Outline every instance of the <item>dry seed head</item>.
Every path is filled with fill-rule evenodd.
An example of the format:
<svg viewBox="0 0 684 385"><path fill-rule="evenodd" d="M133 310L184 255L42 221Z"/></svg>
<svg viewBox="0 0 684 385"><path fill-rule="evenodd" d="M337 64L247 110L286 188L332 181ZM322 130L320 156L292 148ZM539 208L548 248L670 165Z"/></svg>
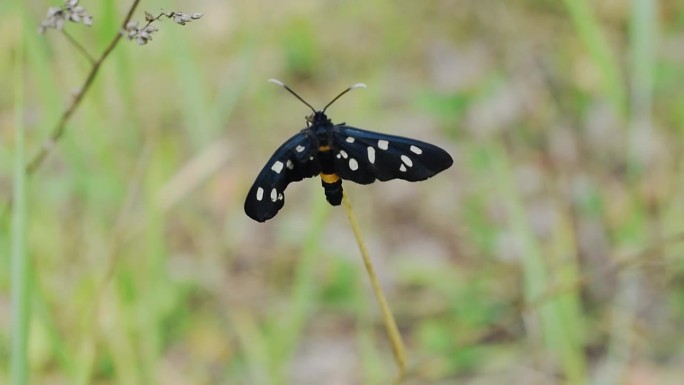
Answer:
<svg viewBox="0 0 684 385"><path fill-rule="evenodd" d="M152 23L156 22L162 18L162 16L171 19L179 25L184 25L190 22L198 19L202 17L202 13L197 13L187 14L183 12L175 11L162 11L156 16L146 11L144 12L146 24L140 28L138 22L132 21L128 23L122 32L130 40L135 40L140 45L144 45L151 41L154 33L159 29L152 25Z"/></svg>
<svg viewBox="0 0 684 385"><path fill-rule="evenodd" d="M92 25L93 20L84 7L78 5L78 0L65 0L63 7L49 7L46 18L42 21L38 29L38 33L43 33L48 29L53 29L62 30L67 21L78 23L88 26Z"/></svg>

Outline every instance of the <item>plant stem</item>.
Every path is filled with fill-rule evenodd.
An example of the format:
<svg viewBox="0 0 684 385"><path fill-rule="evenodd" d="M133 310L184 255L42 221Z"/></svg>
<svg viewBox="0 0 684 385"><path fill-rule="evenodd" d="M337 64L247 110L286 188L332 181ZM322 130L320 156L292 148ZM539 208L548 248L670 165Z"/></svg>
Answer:
<svg viewBox="0 0 684 385"><path fill-rule="evenodd" d="M652 119L653 103L654 80L656 71L657 58L659 10L658 1L648 0L631 0L632 13L630 24L630 70L629 77L630 91L629 100L630 112L628 159L628 168L632 178L642 176L649 163L649 157L653 144L653 123Z"/></svg>
<svg viewBox="0 0 684 385"><path fill-rule="evenodd" d="M24 46L23 29L20 25L16 30L19 35L16 46L14 83L15 95L15 143L13 188L14 200L12 223L11 282L11 328L11 358L10 383L16 385L23 385L28 383L28 365L27 348L29 323L30 299L29 290L28 257L26 251L26 224L27 214L26 195L24 165L24 141L25 131L23 115L24 85L23 71L24 65ZM19 23L23 23L23 4L16 2Z"/></svg>
<svg viewBox="0 0 684 385"><path fill-rule="evenodd" d="M64 35L74 47L86 57L91 64L92 65L94 65L96 61L95 60L89 53L82 44L81 44L75 39L64 29L61 30Z"/></svg>
<svg viewBox="0 0 684 385"><path fill-rule="evenodd" d="M620 76L621 71L618 62L613 53L608 39L594 13L591 0L565 0L564 2L570 17L578 33L588 52L601 74L601 78L606 95L610 99L621 118L626 115L627 107L627 93L626 88Z"/></svg>
<svg viewBox="0 0 684 385"><path fill-rule="evenodd" d="M93 82L102 64L113 50L123 36L122 31L131 19L134 12L141 0L134 0L124 20L121 25L121 29L117 31L114 37L98 59L95 60L83 84L80 88L78 93L74 97L68 107L63 113L60 119L51 132L49 139L45 142L41 148L31 159L26 168L26 172L30 175L34 173L41 165L47 156L52 150L56 142L60 140L64 133L68 121L77 109Z"/></svg>
<svg viewBox="0 0 684 385"><path fill-rule="evenodd" d="M402 339L397 327L394 317L384 295L376 275L374 266L369 256L357 221L352 209L351 203L345 193L343 196L343 204L357 242L374 292L381 309L387 334L391 343L395 361L399 369L399 373L397 383L399 383L403 380L405 373L405 352Z"/></svg>

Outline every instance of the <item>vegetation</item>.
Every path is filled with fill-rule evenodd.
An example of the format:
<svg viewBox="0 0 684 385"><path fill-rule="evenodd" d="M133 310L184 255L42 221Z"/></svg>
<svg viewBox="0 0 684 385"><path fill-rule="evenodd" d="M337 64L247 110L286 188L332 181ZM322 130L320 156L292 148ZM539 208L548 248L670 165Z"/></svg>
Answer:
<svg viewBox="0 0 684 385"><path fill-rule="evenodd" d="M453 154L455 166L427 181L344 185L406 348L406 384L678 384L684 359L681 326L684 322L684 173L684 69L681 42L684 25L684 7L674 2L589 0L264 2L240 1L164 2L141 0L127 21L133 1L67 1L80 23L66 21L60 33L57 19L46 20L46 10L63 4L34 0L0 4L0 115L0 199L13 204L0 210L0 372L15 383L56 384L388 384L396 375L392 351L345 210L327 205L318 179L306 180L288 187L284 209L264 225L250 220L242 210L246 191L274 149L303 126L307 107L265 79L281 78L316 107L358 81L370 86L340 99L327 113L333 121L436 143ZM94 64L122 29L128 38L114 44L82 99L76 100ZM75 107L55 138L55 126L74 103ZM42 153L46 155L27 173L21 171Z"/></svg>

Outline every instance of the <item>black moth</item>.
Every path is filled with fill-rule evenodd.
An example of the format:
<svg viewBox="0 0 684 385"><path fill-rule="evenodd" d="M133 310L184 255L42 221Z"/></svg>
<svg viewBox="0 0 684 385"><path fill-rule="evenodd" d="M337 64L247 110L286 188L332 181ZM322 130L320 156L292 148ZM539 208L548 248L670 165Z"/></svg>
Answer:
<svg viewBox="0 0 684 385"><path fill-rule="evenodd" d="M354 88L365 87L361 82L346 89L325 106L322 111L317 111L286 85L274 78L268 81L282 86L310 108L314 112L306 117L307 126L278 148L257 177L247 196L244 207L246 214L256 221L263 222L275 216L284 204L284 192L289 183L315 176L320 174L327 201L334 206L340 205L343 193L342 180L348 180L361 184L370 184L376 180L385 181L393 179L401 179L413 182L427 179L451 166L453 161L450 155L444 150L436 146L417 140L363 130L342 124L333 124L325 114L326 109L343 95Z"/></svg>

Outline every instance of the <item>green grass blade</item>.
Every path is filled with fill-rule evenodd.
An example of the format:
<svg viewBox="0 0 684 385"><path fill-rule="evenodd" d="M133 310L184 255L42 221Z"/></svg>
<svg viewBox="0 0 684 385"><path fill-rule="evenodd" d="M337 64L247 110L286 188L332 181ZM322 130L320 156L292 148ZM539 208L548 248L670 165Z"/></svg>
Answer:
<svg viewBox="0 0 684 385"><path fill-rule="evenodd" d="M374 313L370 310L373 308L373 304L366 294L359 280L354 290L355 303L357 303L359 309L356 322L357 328L356 344L360 362L363 384L379 384L387 382L390 375L388 371L383 364L383 357L376 344L377 339L375 329L375 322Z"/></svg>
<svg viewBox="0 0 684 385"><path fill-rule="evenodd" d="M12 335L11 352L11 384L20 385L28 383L28 362L27 349L29 322L29 266L26 245L26 230L27 214L26 191L26 175L24 171L25 157L25 130L23 117L24 103L24 43L22 34L19 32L15 54L15 71L14 78L15 100L15 147L13 181L13 198L11 270ZM23 6L18 2L15 9L18 14L17 20L23 21ZM22 31L18 27L17 31Z"/></svg>
<svg viewBox="0 0 684 385"><path fill-rule="evenodd" d="M228 314L230 322L236 333L236 337L241 347L246 367L245 371L249 373L249 377L252 383L266 385L281 383L276 380L272 370L269 368L272 366L269 349L269 342L257 323L252 314L246 311L230 311Z"/></svg>
<svg viewBox="0 0 684 385"><path fill-rule="evenodd" d="M571 254L570 240L563 236L564 231L559 231L553 246L548 248L537 239L531 227L523 198L519 192L514 176L513 166L503 147L493 143L489 149L496 188L509 213L511 231L521 243L521 261L525 300L529 303L547 292L553 278L565 282L571 282L577 279L578 274L572 261L562 261L556 271L552 270L549 260L561 260L563 255ZM543 342L543 354L551 353L567 379L568 384L584 384L586 379L586 364L584 360L583 343L580 329L582 324L578 293L569 291L528 310L528 314L538 321L540 332L532 332L530 338L535 338L538 333Z"/></svg>
<svg viewBox="0 0 684 385"><path fill-rule="evenodd" d="M591 5L588 0L565 0L564 2L572 20L581 38L599 71L603 80L603 85L606 94L620 114L624 116L627 109L627 96L626 88L621 79L621 70L611 50L608 40L595 16L592 12Z"/></svg>
<svg viewBox="0 0 684 385"><path fill-rule="evenodd" d="M630 113L631 117L630 127L629 160L632 171L640 171L647 160L648 152L651 142L651 136L652 126L651 115L653 100L653 87L655 70L657 39L657 26L658 22L656 1L651 0L632 0L632 13L630 31L631 36L630 59L631 70L630 75L631 92L630 97Z"/></svg>
<svg viewBox="0 0 684 385"><path fill-rule="evenodd" d="M630 135L628 161L630 175L633 181L637 182L648 161L651 144L654 82L656 67L656 58L658 14L656 0L631 0L630 45ZM635 324L643 295L643 287L644 276L639 269L622 272L618 280L612 320L610 327L610 339L607 345L607 354L604 364L600 366L594 384L618 384L629 370L631 361L635 351L633 339ZM630 219L621 225L622 243L636 249L640 245L652 243L649 239L649 214L636 195L632 206Z"/></svg>

